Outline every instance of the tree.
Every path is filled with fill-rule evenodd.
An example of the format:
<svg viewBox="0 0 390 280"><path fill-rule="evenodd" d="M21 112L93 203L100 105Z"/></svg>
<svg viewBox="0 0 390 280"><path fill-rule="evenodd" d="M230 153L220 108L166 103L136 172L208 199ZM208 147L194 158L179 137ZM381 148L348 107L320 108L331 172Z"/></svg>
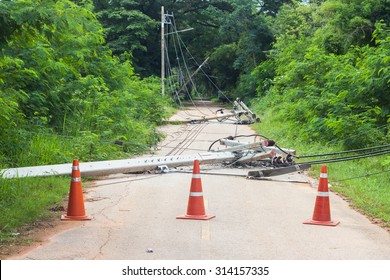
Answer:
<svg viewBox="0 0 390 280"><path fill-rule="evenodd" d="M230 1L234 11L225 14L223 19L220 24L218 36L216 40L219 44L210 52L211 62L210 66L212 75L216 77L216 82L222 91L228 91L231 98L235 95L245 99L255 96L255 84L251 79L250 73L259 63L265 59L265 52L269 50L274 38L262 9L264 2L260 4L253 1ZM222 57L226 57L226 59L219 59ZM227 53L223 54L224 50Z"/></svg>
<svg viewBox="0 0 390 280"><path fill-rule="evenodd" d="M389 97L385 92L389 90L388 62L389 52L387 45L389 38L389 29L385 17L372 20L372 15L385 8L383 1L371 0L366 1L340 0L329 0L319 4L296 4L283 6L275 20L274 30L277 40L272 49L267 60L259 65L254 73L259 83L258 94L265 105L276 109L281 118L299 125L295 130L300 137L308 140L341 142L348 148L352 148L389 141L386 127L389 117Z"/></svg>
<svg viewBox="0 0 390 280"><path fill-rule="evenodd" d="M131 60L131 55L123 53L120 58L112 56L111 50L105 44L103 28L93 12L92 1L74 1L65 0L51 1L29 0L0 1L3 27L0 42L0 102L1 138L0 153L6 162L19 163L9 159L23 152L28 153L28 142L38 133L60 134L70 137L81 137L90 138L94 145L104 147L102 140L114 142L114 139L138 139L141 145L155 143L156 134L154 127L161 119L165 102L159 95L158 82L152 79L142 81L135 75ZM96 152L83 153L92 146L88 143L80 142L80 147L88 147L80 150L80 158L87 156L91 159L104 158L108 154ZM53 156L50 160L55 162L59 160ZM65 159L59 154L60 161ZM139 149L134 147L128 151ZM143 100L144 95L149 98Z"/></svg>
<svg viewBox="0 0 390 280"><path fill-rule="evenodd" d="M258 8L264 13L275 17L280 8L285 4L290 4L294 1L290 0L280 0L272 1L268 0L268 1L257 0L258 4Z"/></svg>
<svg viewBox="0 0 390 280"><path fill-rule="evenodd" d="M142 9L145 5L144 1L132 0L95 0L95 9L99 18L99 19L105 28L107 44L115 55L119 56L127 52L133 54L133 59L137 72L141 74L145 71L145 67L142 62L142 58L145 56L145 52L148 51L146 44L148 38L154 31L158 29L160 25L158 21L145 14Z"/></svg>

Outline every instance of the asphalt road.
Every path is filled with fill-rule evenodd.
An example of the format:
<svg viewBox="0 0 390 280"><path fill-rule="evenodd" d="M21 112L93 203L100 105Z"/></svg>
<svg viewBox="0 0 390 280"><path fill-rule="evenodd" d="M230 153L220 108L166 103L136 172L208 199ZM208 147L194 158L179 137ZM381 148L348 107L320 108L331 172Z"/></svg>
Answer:
<svg viewBox="0 0 390 280"><path fill-rule="evenodd" d="M342 259L355 260L390 260L390 235L387 231L372 223L364 216L351 209L346 201L331 192L330 199L332 219L341 221L336 227L306 225L302 222L312 217L317 188L308 182L313 180L302 174L291 174L273 178L275 181L257 181L235 176L202 174L201 178L207 214L215 214L215 218L207 221L179 220L175 217L186 212L192 174L171 172L166 174L135 175L127 174L116 174L104 179L97 180L86 188L85 201L86 212L94 218L90 221L65 221L76 226L52 236L49 241L19 257L19 259L62 260L99 260L184 260L203 259L236 260L338 260ZM230 122L220 123L216 121L205 124L175 125L163 127L168 136L154 156L199 153L206 150L214 140L231 135L254 133L249 127L242 125L238 126ZM248 170L241 169L223 168L219 165L201 166L203 172L224 173L246 175ZM189 118L202 113L210 114L215 108L202 108L200 112L196 110L180 113L175 118ZM333 167L328 166L329 178ZM183 168L190 172L192 167Z"/></svg>

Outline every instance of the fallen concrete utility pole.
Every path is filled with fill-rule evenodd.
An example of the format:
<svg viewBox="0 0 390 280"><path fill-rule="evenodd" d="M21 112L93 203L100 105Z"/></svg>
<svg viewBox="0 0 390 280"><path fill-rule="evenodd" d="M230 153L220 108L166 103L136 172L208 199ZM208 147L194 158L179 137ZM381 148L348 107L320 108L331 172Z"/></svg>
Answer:
<svg viewBox="0 0 390 280"><path fill-rule="evenodd" d="M224 109L218 109L215 115L211 115L179 121L181 123L197 123L209 121L213 120L217 120L221 122L227 119L234 117L237 121L238 124L252 124L259 121L259 120L253 112L238 98L233 102L233 110L225 114ZM177 121L173 121L174 123L179 122Z"/></svg>
<svg viewBox="0 0 390 280"><path fill-rule="evenodd" d="M234 111L237 112L244 112L245 117L247 117L247 120L242 120L241 118L242 114L237 113L236 116L237 119L239 123L250 123L250 124L261 121L257 118L257 116L244 104L245 103L238 98L234 101Z"/></svg>
<svg viewBox="0 0 390 280"><path fill-rule="evenodd" d="M243 145L214 152L208 152L191 155L156 157L140 158L120 160L105 161L80 163L81 176L98 176L119 173L142 172L154 170L161 166L166 166L170 168L182 166L188 166L192 165L194 160L199 160L202 164L217 163L221 163L230 161L239 162L246 162L261 159L259 158L270 157L270 154L252 149L258 149L268 144L267 140ZM37 166L29 167L25 167L6 169L0 171L3 178L18 178L44 176L70 175L72 170L72 164L61 164L57 165Z"/></svg>
<svg viewBox="0 0 390 280"><path fill-rule="evenodd" d="M191 119L184 122L188 123L195 123L204 122L212 120L223 120L240 115L244 115L247 113L244 111L233 111L235 112L227 113L217 113L214 115L205 116L197 118Z"/></svg>
<svg viewBox="0 0 390 280"><path fill-rule="evenodd" d="M274 140L265 140L249 143L226 139L222 139L219 143L228 147L222 150L212 151L190 155L138 158L130 159L80 163L81 176L100 176L119 173L128 173L143 172L155 170L163 171L172 168L184 166L191 166L195 160L199 160L201 164L230 163L248 163L268 159L272 162L277 159L276 154L282 153L281 149L274 146ZM57 165L35 166L6 169L0 170L2 178L16 178L48 176L70 175L72 171L72 164L59 164ZM292 165L284 168L255 171L249 172L248 177L256 178L274 176L294 172L303 169L307 169L311 165L293 165L293 162L289 163L284 161L280 163ZM295 150L283 149L284 152L295 153ZM280 164L276 160L275 164Z"/></svg>
<svg viewBox="0 0 390 280"><path fill-rule="evenodd" d="M236 154L231 152L223 153L210 153L201 153L194 155L185 155L177 156L157 157L141 158L121 160L104 161L80 163L81 176L93 176L106 175L118 173L141 172L155 169L159 166L164 165L171 167L185 166L193 164L193 161L197 159L202 163L219 163L225 161L236 159ZM3 178L14 178L44 176L66 175L70 175L72 170L72 164L60 164L58 165L37 166L6 169L0 171Z"/></svg>
<svg viewBox="0 0 390 280"><path fill-rule="evenodd" d="M249 171L247 177L250 179L254 179L266 177L276 176L295 172L307 169L311 167L311 165L309 164L297 164L286 167L271 169L253 171Z"/></svg>
<svg viewBox="0 0 390 280"><path fill-rule="evenodd" d="M266 153L273 153L273 155L278 154L286 154L286 153L294 155L296 154L296 151L291 149L287 149L283 148L281 149L273 145L275 144L273 140L269 140L269 144L267 139L262 143L268 143L261 146L260 145L261 151L262 151ZM242 142L235 140L225 139L221 139L219 144L231 147L247 147L256 148L254 144L259 142L250 143L248 142ZM234 148L229 148L224 150L224 151L229 150L234 150Z"/></svg>

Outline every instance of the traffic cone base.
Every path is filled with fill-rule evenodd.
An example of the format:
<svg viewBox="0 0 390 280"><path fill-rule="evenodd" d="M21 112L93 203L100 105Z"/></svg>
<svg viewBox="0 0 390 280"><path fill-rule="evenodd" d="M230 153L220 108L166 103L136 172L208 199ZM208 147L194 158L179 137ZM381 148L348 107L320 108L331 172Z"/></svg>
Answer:
<svg viewBox="0 0 390 280"><path fill-rule="evenodd" d="M92 217L87 215L81 216L72 216L62 215L61 218L61 220L65 221L68 220L81 220L79 221L86 220L91 220L92 218Z"/></svg>
<svg viewBox="0 0 390 280"><path fill-rule="evenodd" d="M182 216L177 216L176 219L184 219L201 220L208 220L213 218L217 216L215 215L180 215Z"/></svg>
<svg viewBox="0 0 390 280"><path fill-rule="evenodd" d="M309 220L308 220L302 223L305 224L317 225L330 226L336 226L341 222L339 221L316 221L311 219Z"/></svg>

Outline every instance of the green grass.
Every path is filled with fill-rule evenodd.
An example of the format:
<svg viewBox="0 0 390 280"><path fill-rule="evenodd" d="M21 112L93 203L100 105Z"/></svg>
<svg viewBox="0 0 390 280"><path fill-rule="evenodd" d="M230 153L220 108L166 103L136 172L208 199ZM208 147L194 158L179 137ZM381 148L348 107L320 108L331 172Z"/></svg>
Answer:
<svg viewBox="0 0 390 280"><path fill-rule="evenodd" d="M78 159L82 162L128 158L134 155L147 151L151 145L161 139L163 135L144 129L142 133L134 136L142 137L142 141L135 140L128 141L119 137L104 141L103 132L101 136L88 131L80 132L75 136L65 136L57 135L48 130L42 129L42 131L27 131L21 130L22 136L12 142L7 141L1 142L9 145L0 152L0 169L16 167L71 163L73 159ZM0 173L0 246L5 246L23 242L24 238L19 238L19 232L25 228L32 227L38 222L47 220L55 215L59 216L59 213L51 210L61 206L68 193L70 185L70 178L57 176L51 177L45 177L10 179L3 179ZM166 107L167 114L173 114L174 108ZM114 144L115 140L123 140L121 145ZM83 178L84 182L89 178Z"/></svg>
<svg viewBox="0 0 390 280"><path fill-rule="evenodd" d="M327 163L329 180L332 191L340 194L348 200L351 206L371 218L377 220L379 219L387 229L390 229L390 171L390 166L382 163L388 162L389 156L378 156L365 159L335 163ZM301 140L295 132L294 128L298 125L285 120L278 119L277 113L267 110L262 117L262 122L254 125L254 129L259 133L264 135L276 141L278 145L282 147L295 149L298 155L308 155L342 151L342 147L333 143L326 143L326 144ZM321 165L313 165L309 172L310 176L318 179ZM297 160L297 162L312 160L312 158Z"/></svg>
<svg viewBox="0 0 390 280"><path fill-rule="evenodd" d="M35 178L9 179L0 179L0 244L10 241L18 235L18 231L21 227L38 220L44 220L51 217L52 211L49 210L56 206L60 206L69 189L69 178L59 177L39 177Z"/></svg>

